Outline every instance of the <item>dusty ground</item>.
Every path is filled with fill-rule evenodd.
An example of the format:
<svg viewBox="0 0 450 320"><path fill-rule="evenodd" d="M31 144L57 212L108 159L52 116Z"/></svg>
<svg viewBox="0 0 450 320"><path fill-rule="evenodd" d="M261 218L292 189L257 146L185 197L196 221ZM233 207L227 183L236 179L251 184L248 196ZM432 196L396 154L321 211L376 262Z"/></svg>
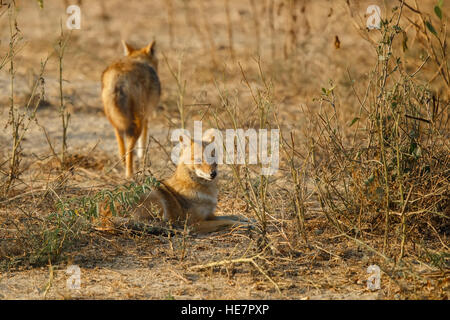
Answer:
<svg viewBox="0 0 450 320"><path fill-rule="evenodd" d="M162 55L175 71L181 60L182 78L186 80L186 105L207 103L215 107L220 106L219 87L242 107L243 118L252 112L252 99L242 77L238 62L248 74L250 83L256 87L260 85L255 57L257 40L252 9L247 1L229 1L236 60L230 59L224 1L188 1L190 8L188 12L183 1L173 0L173 13L165 1L92 1L82 4L81 30L74 30L64 56L64 97L71 115L68 131L69 154L79 156L69 176L64 176L64 187L44 196L45 202L33 206L48 186L58 186L61 171L54 159L43 129L47 132L52 147L59 153L61 146L61 121L58 111L59 100L58 65L54 48L60 33L59 26L62 17L64 33L66 16L62 1L44 0L44 9L39 9L36 1L19 1L17 21L23 38L16 60L15 91L16 103L23 106L30 92L30 83L39 72L39 62L51 55L44 74L46 104L38 109L35 121L31 121L23 143L24 164L30 168L15 187L16 202L2 201L2 215L14 213L17 208L40 215L48 214L59 197L86 194L123 183L123 169L117 159L117 148L112 128L103 114L100 96L100 75L110 61L122 54L121 38L142 46L155 38L158 46L159 70L162 86L161 106L149 130L154 139L149 154L150 171L158 178L166 177L174 169L166 155L172 148L167 134L180 123L175 103L178 99L177 86ZM367 267L380 261L376 255L333 234L317 211L313 209L307 213L307 228L311 235L310 245L303 245L275 225L271 227L277 235L271 238L270 255L254 260L280 288L281 294L272 282L252 264L247 262L197 270L194 266L212 262L253 256L257 235L243 231L196 237L177 237L118 235L90 230L67 253L62 262L44 267L19 266L0 273L0 299L59 299L64 298L133 299L390 299L402 297L395 283L387 276L382 276L381 290L373 292L367 289ZM370 44L358 36L343 1L306 1L305 13L299 10L295 49L289 48L289 35L283 22L287 8L280 7L274 23L276 33L273 52L266 19L260 19L260 46L261 60L267 76L273 79L274 98L279 108L279 117L287 130L294 128L301 130L305 120L302 107L318 108L312 100L333 79L342 89L339 97L347 104L350 112L356 112L357 106L349 85L349 74L356 80L365 79L375 56ZM240 214L250 216L242 199L232 186L230 169L223 166L218 214ZM10 81L7 66L0 70L0 127L0 145L5 157L10 147L10 130L7 126ZM415 298L448 297L448 293L435 283L418 281L414 283ZM68 290L66 268L70 263L81 267L81 290ZM9 40L8 18L6 13L0 19L0 53L7 52ZM276 218L287 225L293 224L289 205L282 205ZM191 106L187 119L189 128L193 119L201 119L205 106ZM415 261L420 273L432 279L439 271ZM362 1L355 5L355 10L363 20L367 5L381 1ZM286 195L282 171L275 183L280 185L279 198ZM285 52L295 52L299 59L285 59ZM257 1L260 16L267 14L261 3ZM340 48L335 47L336 35L340 41ZM312 196L311 208L318 207Z"/></svg>

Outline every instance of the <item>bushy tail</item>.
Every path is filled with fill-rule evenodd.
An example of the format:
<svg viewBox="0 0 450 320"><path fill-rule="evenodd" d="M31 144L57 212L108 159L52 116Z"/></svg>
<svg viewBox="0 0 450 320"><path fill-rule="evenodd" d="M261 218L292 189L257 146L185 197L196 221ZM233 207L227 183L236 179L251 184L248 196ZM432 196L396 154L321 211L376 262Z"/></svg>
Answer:
<svg viewBox="0 0 450 320"><path fill-rule="evenodd" d="M126 89L125 83L119 82L121 81L115 82L111 81L111 82L105 84L102 93L102 99L104 106L106 115L111 122L118 130L123 131L128 130L133 123L133 118L131 105L133 102Z"/></svg>

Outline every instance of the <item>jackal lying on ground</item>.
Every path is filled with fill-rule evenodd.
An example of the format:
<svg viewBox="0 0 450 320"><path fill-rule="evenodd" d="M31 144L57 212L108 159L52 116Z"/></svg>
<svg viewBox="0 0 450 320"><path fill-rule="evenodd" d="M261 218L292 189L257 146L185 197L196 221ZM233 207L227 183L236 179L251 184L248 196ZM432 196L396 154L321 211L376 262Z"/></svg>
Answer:
<svg viewBox="0 0 450 320"><path fill-rule="evenodd" d="M158 62L155 53L155 43L154 41L147 46L140 49L136 49L124 42L125 57L114 62L102 73L102 98L105 114L114 128L119 150L119 154L125 165L126 169L126 177L130 179L133 175L133 150L138 139L138 157L142 158L147 139L147 129L149 116L156 108L160 98L160 82L157 73ZM126 150L124 143L124 136L126 140Z"/></svg>
<svg viewBox="0 0 450 320"><path fill-rule="evenodd" d="M144 195L133 213L133 219L142 222L147 222L152 216L151 208L156 207L165 220L172 222L187 222L193 232L198 233L208 233L235 226L251 226L247 219L234 216L215 216L214 213L217 205L218 195L217 179L218 173L217 163L213 160L208 160L203 156L200 160L194 153L195 143L203 155L204 148L212 141L209 137L205 137L203 142L196 142L185 136L179 138L183 145L180 158L175 172L170 178L161 182L158 188Z"/></svg>

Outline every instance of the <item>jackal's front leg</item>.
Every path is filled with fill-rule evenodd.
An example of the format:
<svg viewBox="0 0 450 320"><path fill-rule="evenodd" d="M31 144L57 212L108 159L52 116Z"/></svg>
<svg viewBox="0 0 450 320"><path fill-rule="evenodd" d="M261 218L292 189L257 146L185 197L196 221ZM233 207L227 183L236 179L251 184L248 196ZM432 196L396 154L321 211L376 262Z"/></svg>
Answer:
<svg viewBox="0 0 450 320"><path fill-rule="evenodd" d="M214 232L226 229L236 228L238 227L253 228L253 224L248 221L247 219L235 216L214 216L213 220L207 220L198 222L192 225L191 230L195 233L207 233Z"/></svg>

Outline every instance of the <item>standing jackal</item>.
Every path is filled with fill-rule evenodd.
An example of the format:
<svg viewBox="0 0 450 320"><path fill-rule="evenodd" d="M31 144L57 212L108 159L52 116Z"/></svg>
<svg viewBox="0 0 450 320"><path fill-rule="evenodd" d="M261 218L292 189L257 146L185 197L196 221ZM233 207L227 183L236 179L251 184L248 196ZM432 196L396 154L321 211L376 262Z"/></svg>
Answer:
<svg viewBox="0 0 450 320"><path fill-rule="evenodd" d="M119 154L125 165L126 169L126 177L130 179L133 175L133 150L138 140L138 157L142 158L147 139L147 133L148 119L153 110L155 110L160 98L160 84L157 72L157 68L158 62L155 53L155 43L154 41L142 49L136 49L127 43L123 42L125 57L114 62L102 73L102 99L105 113L114 128L119 150ZM126 149L124 142L125 137Z"/></svg>

